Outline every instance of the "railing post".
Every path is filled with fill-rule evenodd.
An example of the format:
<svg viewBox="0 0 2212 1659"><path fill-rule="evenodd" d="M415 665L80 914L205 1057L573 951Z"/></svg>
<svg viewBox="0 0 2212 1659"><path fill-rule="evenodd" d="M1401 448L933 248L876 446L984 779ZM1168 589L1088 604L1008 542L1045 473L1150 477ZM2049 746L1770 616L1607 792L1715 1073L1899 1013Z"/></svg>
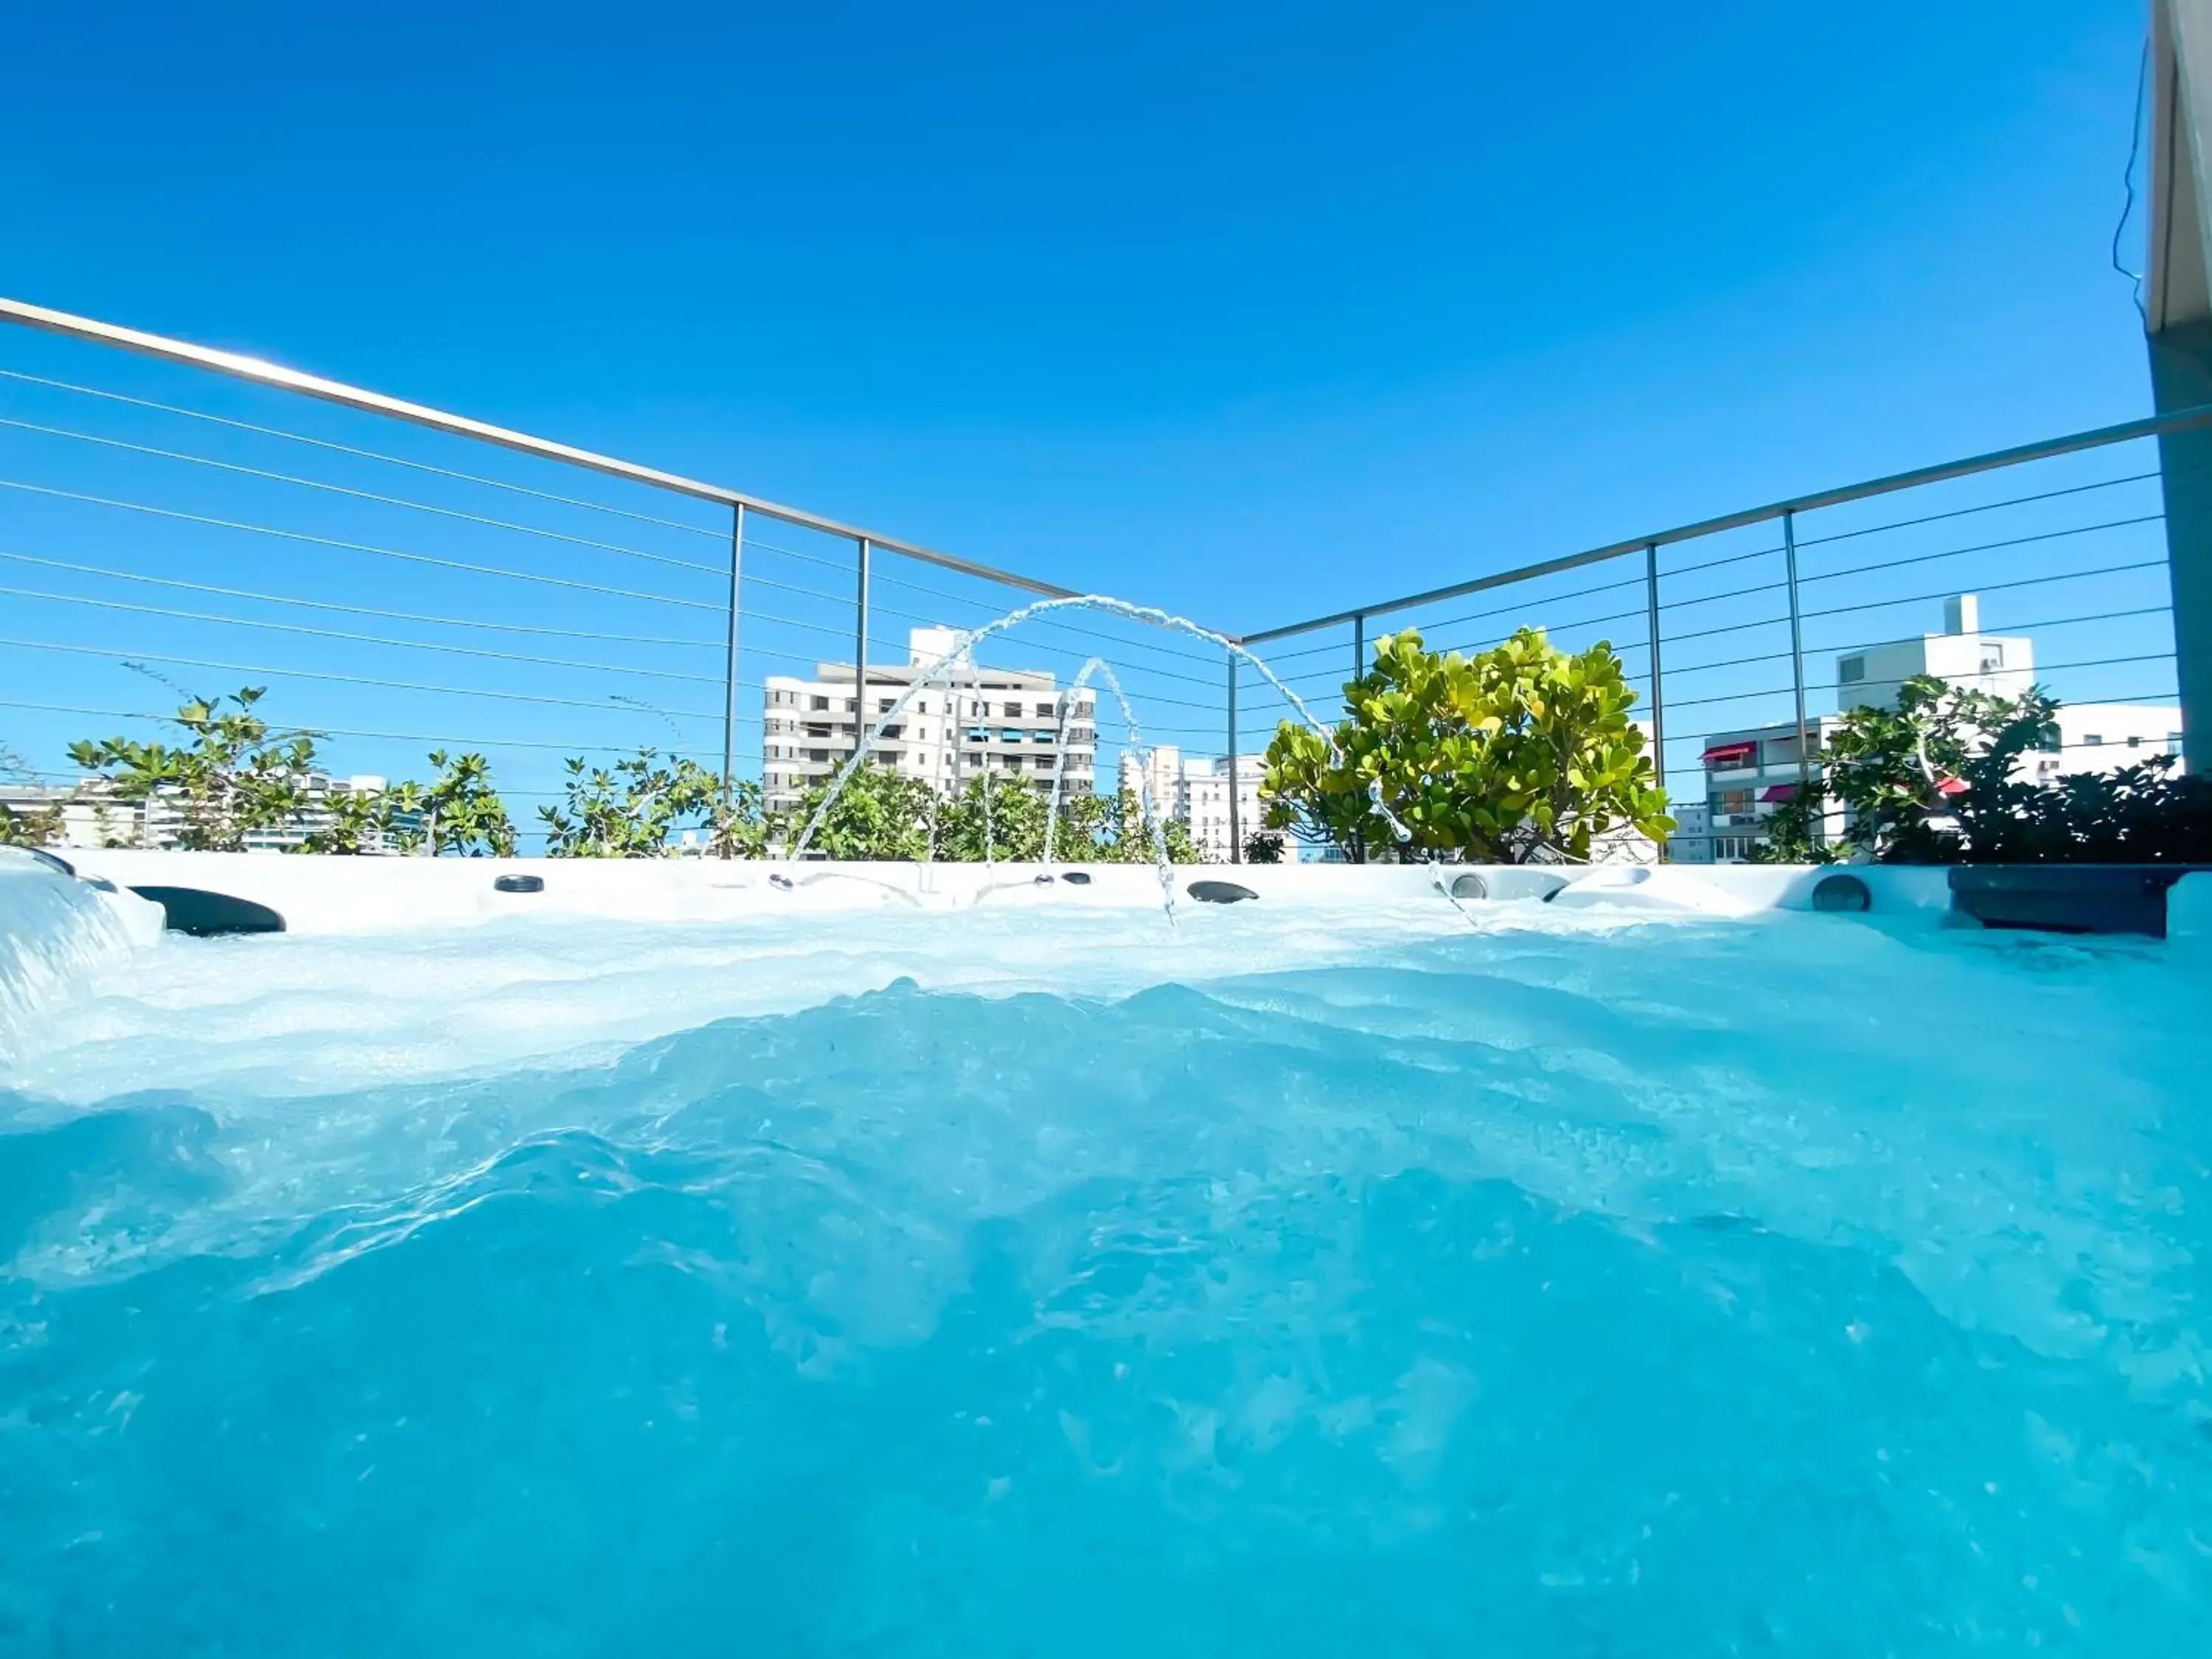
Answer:
<svg viewBox="0 0 2212 1659"><path fill-rule="evenodd" d="M869 725L866 714L867 690L868 614L871 542L866 537L858 538L856 604L856 641L854 674L855 756L860 755L866 745Z"/></svg>
<svg viewBox="0 0 2212 1659"><path fill-rule="evenodd" d="M1785 510L1782 515L1791 644L1799 780L1801 792L1810 782L1801 626L1799 586L1794 526L1794 510Z"/></svg>
<svg viewBox="0 0 2212 1659"><path fill-rule="evenodd" d="M1231 863L1242 863L1242 854L1237 769L1238 723L1237 706L1239 669L1238 659L1233 651L1228 654L1226 717L1228 749L1225 759L1227 787L1227 811Z"/></svg>
<svg viewBox="0 0 2212 1659"><path fill-rule="evenodd" d="M726 817L733 804L734 730L737 718L739 614L742 551L744 531L745 508L742 502L734 505L732 537L726 666L726 700L722 752L721 797ZM724 836L723 857L732 856L731 837ZM763 711L763 765L766 753L766 714Z"/></svg>
<svg viewBox="0 0 2212 1659"><path fill-rule="evenodd" d="M1660 788L1663 792L1668 785L1663 718L1661 607L1656 542L1647 544L1646 556L1648 643L1653 740L1654 769ZM1665 861L1667 849L1662 842L1656 853L1661 862Z"/></svg>
<svg viewBox="0 0 2212 1659"><path fill-rule="evenodd" d="M1364 642L1364 612L1355 613L1352 618L1353 678L1358 679L1366 672L1366 654ZM1352 862L1364 865L1364 832L1355 829L1352 834Z"/></svg>

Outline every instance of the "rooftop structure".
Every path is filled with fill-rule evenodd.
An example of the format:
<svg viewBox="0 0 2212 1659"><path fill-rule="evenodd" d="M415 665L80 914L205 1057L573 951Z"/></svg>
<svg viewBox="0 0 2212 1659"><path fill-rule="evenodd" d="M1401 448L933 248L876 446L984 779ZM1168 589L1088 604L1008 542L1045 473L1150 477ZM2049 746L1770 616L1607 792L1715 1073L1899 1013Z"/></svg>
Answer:
<svg viewBox="0 0 2212 1659"><path fill-rule="evenodd" d="M1945 629L1840 656L1835 660L1838 699L1846 707L1894 707L1904 681L1916 676L1931 675L1960 688L2009 698L2021 696L2033 686L2033 646L2028 637L1986 635L1980 630L1977 595L1964 594L1945 600Z"/></svg>

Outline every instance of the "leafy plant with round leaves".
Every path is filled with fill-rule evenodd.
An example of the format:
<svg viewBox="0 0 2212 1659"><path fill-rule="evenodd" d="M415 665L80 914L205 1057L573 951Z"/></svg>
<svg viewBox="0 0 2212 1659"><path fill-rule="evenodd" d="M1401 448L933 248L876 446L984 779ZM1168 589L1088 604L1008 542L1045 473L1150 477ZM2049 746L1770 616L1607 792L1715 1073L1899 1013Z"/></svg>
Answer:
<svg viewBox="0 0 2212 1659"><path fill-rule="evenodd" d="M928 784L872 761L854 771L833 799L827 781L809 787L793 806L776 814L769 827L768 841L788 852L827 800L830 805L809 842L808 850L832 860L920 861L930 857L932 825L938 805Z"/></svg>
<svg viewBox="0 0 2212 1659"><path fill-rule="evenodd" d="M1109 794L1089 793L1073 795L1064 804L1053 851L1056 862L1154 864L1164 844L1170 862L1179 865L1206 861L1186 821L1168 817L1148 828L1141 799L1136 791L1125 787Z"/></svg>
<svg viewBox="0 0 2212 1659"><path fill-rule="evenodd" d="M189 740L175 746L118 737L76 741L67 751L78 767L103 779L107 799L127 802L161 801L177 814L176 844L185 850L239 851L255 830L281 830L294 825L310 803L306 781L317 754L314 733L273 730L255 710L266 688L246 687L228 696L187 697L172 720Z"/></svg>
<svg viewBox="0 0 2212 1659"><path fill-rule="evenodd" d="M432 855L512 857L517 849L518 833L503 801L490 782L489 763L484 756L469 751L454 756L441 748L428 754L434 775L428 782L404 781L387 792L380 802L385 829L394 848L404 854L427 850Z"/></svg>
<svg viewBox="0 0 2212 1659"><path fill-rule="evenodd" d="M62 840L65 830L63 806L54 801L41 806L13 806L0 801L0 845L44 847ZM35 775L27 761L5 744L0 744L0 779L30 782Z"/></svg>
<svg viewBox="0 0 2212 1659"><path fill-rule="evenodd" d="M592 768L579 757L568 759L564 797L560 804L538 809L546 831L548 857L661 857L672 853L671 836L684 830L704 830L708 850L750 857L759 851L762 836L757 787L749 784L732 791L732 802L725 807L721 776L687 757L664 756L647 746L605 768ZM432 824L437 822L436 803L425 797Z"/></svg>
<svg viewBox="0 0 2212 1659"><path fill-rule="evenodd" d="M1585 861L1595 837L1624 823L1657 842L1674 828L1641 732L1629 716L1637 698L1608 643L1574 654L1553 647L1542 629L1523 628L1501 645L1471 657L1429 652L1416 630L1379 639L1370 669L1345 686L1346 714L1330 738L1285 720L1270 745L1261 792L1267 803L1265 827L1334 842L1358 858L1365 848L1398 846L1398 825L1407 833L1400 856L1453 853L1475 862Z"/></svg>

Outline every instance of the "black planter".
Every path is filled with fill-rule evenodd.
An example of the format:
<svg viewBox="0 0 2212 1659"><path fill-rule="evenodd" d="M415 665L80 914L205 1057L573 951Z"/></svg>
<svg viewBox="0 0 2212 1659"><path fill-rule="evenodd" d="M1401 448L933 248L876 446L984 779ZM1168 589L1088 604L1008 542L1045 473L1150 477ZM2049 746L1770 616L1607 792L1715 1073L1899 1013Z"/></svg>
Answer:
<svg viewBox="0 0 2212 1659"><path fill-rule="evenodd" d="M1953 908L1991 927L2031 929L2074 933L2133 933L2160 938L2166 936L2166 891L2184 875L2203 871L2206 866L2179 865L2032 865L1958 866L1948 872Z"/></svg>

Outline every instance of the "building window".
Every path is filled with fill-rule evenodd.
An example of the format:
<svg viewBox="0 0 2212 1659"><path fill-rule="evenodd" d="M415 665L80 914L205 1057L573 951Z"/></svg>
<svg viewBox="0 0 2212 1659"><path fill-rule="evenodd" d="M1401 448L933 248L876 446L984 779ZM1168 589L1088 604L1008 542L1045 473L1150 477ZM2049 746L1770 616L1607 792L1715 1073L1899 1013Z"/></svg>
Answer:
<svg viewBox="0 0 2212 1659"><path fill-rule="evenodd" d="M1984 672L2003 668L2004 664L2003 648L2002 643L1984 640L1981 645L1981 667Z"/></svg>
<svg viewBox="0 0 2212 1659"><path fill-rule="evenodd" d="M1711 809L1716 816L1749 812L1753 807L1753 791L1748 787L1713 792L1711 799Z"/></svg>
<svg viewBox="0 0 2212 1659"><path fill-rule="evenodd" d="M823 696L813 696L809 702L811 709L817 711L827 711L830 707L829 698Z"/></svg>
<svg viewBox="0 0 2212 1659"><path fill-rule="evenodd" d="M1838 678L1840 683L1848 684L1863 681L1865 675L1865 659L1863 656L1851 656L1841 659L1838 663Z"/></svg>

